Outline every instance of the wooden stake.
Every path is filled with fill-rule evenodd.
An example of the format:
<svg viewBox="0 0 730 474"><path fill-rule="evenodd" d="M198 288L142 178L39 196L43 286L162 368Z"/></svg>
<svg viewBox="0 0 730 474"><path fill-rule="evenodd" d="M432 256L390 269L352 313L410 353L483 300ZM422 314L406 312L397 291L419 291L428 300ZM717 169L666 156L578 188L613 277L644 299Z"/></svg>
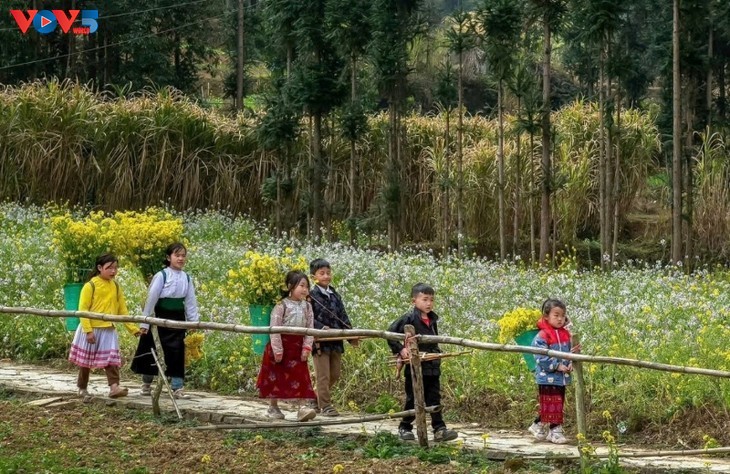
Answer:
<svg viewBox="0 0 730 474"><path fill-rule="evenodd" d="M157 354L160 353L164 354L159 336L158 329L155 325L149 328L152 332L153 339L155 344L155 348L151 348L151 352L156 365L158 369L158 379L152 397L152 404L153 414L157 417L161 417L161 411L159 401L163 386L165 386L171 399L177 415L181 421L183 418L175 399L174 394L165 374L166 368L163 357L163 359L158 358Z"/></svg>
<svg viewBox="0 0 730 474"><path fill-rule="evenodd" d="M573 361L572 364L575 383L575 397L576 419L579 434L586 436L587 432L585 400L585 387L582 367L582 363L578 361ZM572 340L572 346L578 345L580 340L578 335L573 335Z"/></svg>
<svg viewBox="0 0 730 474"><path fill-rule="evenodd" d="M377 421L388 419L402 418L415 415L415 410L408 410L401 412L366 416L358 418L326 419L320 421L302 422L264 422L266 423L252 421L248 423L241 424L221 425L210 425L189 428L195 430L218 430L241 429L266 429L312 427L362 423L366 422ZM440 410L442 406L432 406L425 408L425 412L429 413Z"/></svg>
<svg viewBox="0 0 730 474"><path fill-rule="evenodd" d="M404 331L409 350L411 355L410 360L410 368L414 399L415 421L418 441L420 446L428 448L428 440L426 428L426 419L424 389L422 374L420 354L417 341L415 337L415 328L411 325L406 325Z"/></svg>

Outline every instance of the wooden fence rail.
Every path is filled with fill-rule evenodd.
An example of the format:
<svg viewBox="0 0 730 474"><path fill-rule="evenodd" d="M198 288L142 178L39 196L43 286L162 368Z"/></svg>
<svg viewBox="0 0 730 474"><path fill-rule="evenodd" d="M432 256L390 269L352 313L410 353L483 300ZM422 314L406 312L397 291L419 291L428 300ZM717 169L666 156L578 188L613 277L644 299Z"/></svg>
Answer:
<svg viewBox="0 0 730 474"><path fill-rule="evenodd" d="M12 307L0 306L0 314L30 315L59 318L77 317L114 322L146 323L155 326L193 330L214 330L247 334L286 334L305 335L323 338L344 338L353 337L380 338L390 340L405 340L405 334L376 330L362 329L340 330L323 330L287 327L257 327L234 324L207 322L181 322L142 316L122 316L88 312L41 309L25 307ZM633 359L559 352L535 347L491 343L447 336L434 336L418 335L417 339L430 343L448 344L489 351L540 354L587 363L622 365L667 372L700 375L724 378L730 378L730 372L704 368L680 366ZM720 454L730 452L730 446L711 449L671 451L633 452L620 452L618 457L629 457ZM526 459L577 459L581 455L563 456L551 456L527 456ZM422 400L413 412L424 418L423 409L425 405ZM229 428L261 428L260 424L249 424ZM585 415L577 404L577 420L585 420ZM576 386L576 398L583 399L582 387ZM376 418L402 416L403 413L388 415L375 415ZM425 437L425 429L419 429L419 437ZM585 421L579 427L580 432L585 432ZM610 456L602 453L593 456L600 458ZM222 427L211 427L203 429L219 429ZM431 411L435 407L428 407L425 411ZM426 419L418 420L424 425Z"/></svg>
<svg viewBox="0 0 730 474"><path fill-rule="evenodd" d="M263 327L209 322L180 322L144 316L121 316L78 311L51 310L23 307L12 307L0 306L0 314L24 314L58 318L69 317L78 317L115 322L145 323L162 327L196 330L215 330L248 334L285 334L308 335L316 337L341 337L360 336L393 340L405 340L404 334L368 329L335 330L331 329L325 330L287 327L267 326ZM418 338L424 342L455 345L488 351L539 354L587 363L623 365L668 372L701 375L724 378L730 378L730 372L704 368L673 365L633 359L561 352L526 346L492 343L448 336L433 336L419 335Z"/></svg>

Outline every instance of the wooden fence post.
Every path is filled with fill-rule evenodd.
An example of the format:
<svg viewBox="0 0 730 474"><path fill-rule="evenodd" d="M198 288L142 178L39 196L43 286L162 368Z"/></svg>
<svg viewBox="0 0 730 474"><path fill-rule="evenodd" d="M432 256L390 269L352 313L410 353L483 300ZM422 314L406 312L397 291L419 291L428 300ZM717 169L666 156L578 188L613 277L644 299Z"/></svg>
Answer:
<svg viewBox="0 0 730 474"><path fill-rule="evenodd" d="M576 418L578 433L586 437L587 430L585 412L586 414L585 403L585 387L582 367L582 363L574 360L572 363L575 382L575 396ZM572 346L578 345L580 343L580 339L578 335L572 335Z"/></svg>
<svg viewBox="0 0 730 474"><path fill-rule="evenodd" d="M420 354L417 341L415 337L415 328L411 325L406 325L404 330L408 343L408 348L410 352L410 368L414 399L415 419L417 438L420 446L424 447L428 447L428 438L426 424L426 419L424 390L421 366Z"/></svg>
<svg viewBox="0 0 730 474"><path fill-rule="evenodd" d="M164 361L164 354L160 340L157 326L153 325L149 328L152 334L155 347L151 349L153 357L158 368L158 380L152 395L152 407L154 416L161 417L161 411L159 401L163 387L166 387L171 399L177 415L180 420L182 420L182 415L177 404L172 390L168 382L165 374L166 368Z"/></svg>

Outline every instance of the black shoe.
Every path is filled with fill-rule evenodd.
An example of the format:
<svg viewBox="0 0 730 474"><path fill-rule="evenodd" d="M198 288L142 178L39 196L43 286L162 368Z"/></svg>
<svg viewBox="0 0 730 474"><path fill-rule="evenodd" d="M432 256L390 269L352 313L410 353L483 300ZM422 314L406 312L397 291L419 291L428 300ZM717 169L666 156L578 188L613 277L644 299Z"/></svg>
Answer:
<svg viewBox="0 0 730 474"><path fill-rule="evenodd" d="M399 428L399 438L404 441L411 441L415 440L415 436L412 431L405 428Z"/></svg>
<svg viewBox="0 0 730 474"><path fill-rule="evenodd" d="M457 431L450 430L444 427L437 429L434 433L434 441L439 442L449 441L457 439L458 435Z"/></svg>

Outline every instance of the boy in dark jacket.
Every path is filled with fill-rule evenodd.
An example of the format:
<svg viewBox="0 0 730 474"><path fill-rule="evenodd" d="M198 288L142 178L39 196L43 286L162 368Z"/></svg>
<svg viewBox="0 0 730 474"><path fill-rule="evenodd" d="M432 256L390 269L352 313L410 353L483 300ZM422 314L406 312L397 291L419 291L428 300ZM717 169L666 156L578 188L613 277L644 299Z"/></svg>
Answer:
<svg viewBox="0 0 730 474"><path fill-rule="evenodd" d="M353 329L340 296L330 284L332 276L330 263L323 259L315 259L310 264L310 273L315 284L310 292L311 303L314 315L314 329ZM332 404L331 395L331 390L341 376L341 361L344 350L343 341L324 341L316 344L313 358L316 380L316 387L318 408L323 416L339 416L339 413ZM349 341L353 346L357 346L357 340Z"/></svg>
<svg viewBox="0 0 730 474"><path fill-rule="evenodd" d="M439 317L432 311L435 293L432 287L423 283L419 283L412 287L411 296L414 308L390 325L388 332L404 333L404 326L409 325L414 326L416 334L427 335L438 335L437 322ZM441 400L440 387L440 359L425 361L421 363L424 394L426 406L440 405ZM458 435L455 431L447 429L440 411L431 413L432 426L435 441L448 441L457 439ZM404 410L412 410L414 406L414 398L410 367L409 363L405 369L405 383L406 401ZM399 428L399 436L401 440L414 440L415 436L412 432L414 417L410 416L402 419ZM387 340L392 352L404 360L410 359L409 349L399 341ZM437 344L427 344L419 342L418 346L420 352L436 353L441 352Z"/></svg>

